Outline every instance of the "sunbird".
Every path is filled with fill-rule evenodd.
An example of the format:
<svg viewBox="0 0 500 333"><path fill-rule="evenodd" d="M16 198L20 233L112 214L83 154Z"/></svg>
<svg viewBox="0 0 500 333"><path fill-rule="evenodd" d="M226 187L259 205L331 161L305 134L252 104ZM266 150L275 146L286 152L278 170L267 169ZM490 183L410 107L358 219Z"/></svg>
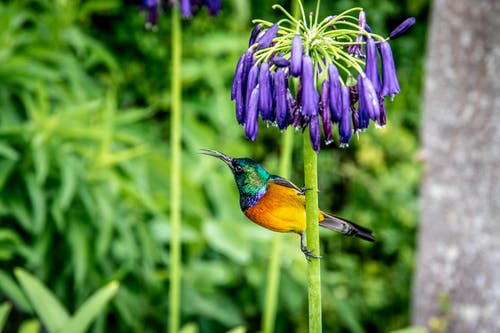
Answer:
<svg viewBox="0 0 500 333"><path fill-rule="evenodd" d="M291 232L299 234L301 239L301 250L309 261L310 257L319 258L321 256L314 255L311 250L307 248L305 239L306 221L305 196L306 188L300 188L288 180L279 176L271 174L255 161L248 158L233 158L215 150L202 148L203 154L215 157L225 162L232 171L240 196L240 207L245 216L256 224L276 232ZM345 219L318 210L318 221L320 226L350 236L356 237L373 242L375 238L370 229L358 225Z"/></svg>

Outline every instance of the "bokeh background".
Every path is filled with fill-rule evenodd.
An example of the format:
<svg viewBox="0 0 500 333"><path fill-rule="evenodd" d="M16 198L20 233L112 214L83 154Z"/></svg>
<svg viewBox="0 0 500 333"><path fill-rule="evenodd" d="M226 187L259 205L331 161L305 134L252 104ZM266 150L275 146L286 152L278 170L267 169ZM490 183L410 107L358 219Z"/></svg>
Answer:
<svg viewBox="0 0 500 333"><path fill-rule="evenodd" d="M170 27L169 10L161 16L156 30L145 30L145 16L134 3L115 0L21 0L0 2L0 300L13 304L4 332L17 332L20 326L36 317L21 294L13 270L20 266L43 282L72 313L96 290L112 280L121 282L117 294L91 327L91 332L164 332L168 322L169 264L169 201ZM247 46L252 17L273 20L282 17L270 8L275 1L226 0L220 15L212 19L203 9L194 19L183 20L182 193L182 324L186 332L225 332L238 326L252 332L260 331L272 233L249 222L239 210L238 195L230 171L219 161L199 154L198 148L212 148L237 157L252 157L273 173L279 172L280 136L278 129L261 127L257 142L247 141L236 121L229 91L237 60ZM412 15L418 20L410 33L392 43L402 92L387 106L388 124L383 130L372 127L343 150L334 143L321 148L318 160L321 207L374 230L378 240L374 245L326 231L321 233L323 321L324 332L386 332L410 326L411 282L415 259L415 242L418 213L418 191L421 168L418 137L429 0L403 1L390 0L358 1L323 1L320 17L329 16L353 6L364 6L370 27L385 36L403 20ZM307 332L307 267L296 235L283 235L282 266L275 332ZM291 180L302 185L302 135L295 134ZM314 10L314 1L305 1L306 9ZM277 1L288 9L291 1Z"/></svg>

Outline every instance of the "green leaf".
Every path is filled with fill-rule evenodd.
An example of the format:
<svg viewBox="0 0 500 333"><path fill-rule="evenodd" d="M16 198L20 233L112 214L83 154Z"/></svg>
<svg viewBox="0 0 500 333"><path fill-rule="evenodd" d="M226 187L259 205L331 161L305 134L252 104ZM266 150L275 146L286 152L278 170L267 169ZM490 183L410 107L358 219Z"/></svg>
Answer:
<svg viewBox="0 0 500 333"><path fill-rule="evenodd" d="M188 323L182 327L179 333L197 333L200 331L195 323Z"/></svg>
<svg viewBox="0 0 500 333"><path fill-rule="evenodd" d="M89 326L105 308L105 307L114 296L118 290L119 286L118 282L114 280L103 287L96 292L88 299L85 302L76 312L74 316L67 321L63 327L57 332L61 333L82 333L86 331Z"/></svg>
<svg viewBox="0 0 500 333"><path fill-rule="evenodd" d="M26 271L20 268L15 268L15 274L36 313L37 313L41 320L50 332L56 332L66 323L69 318L68 312L59 301L44 284Z"/></svg>
<svg viewBox="0 0 500 333"><path fill-rule="evenodd" d="M33 174L26 174L25 179L26 185L30 199L32 207L33 215L32 213L33 222L33 229L37 234L43 231L45 225L46 217L46 202L45 193L40 185L35 178Z"/></svg>
<svg viewBox="0 0 500 333"><path fill-rule="evenodd" d="M0 271L0 290L18 307L24 311L31 313L32 309L28 300L25 295L13 279L4 271Z"/></svg>
<svg viewBox="0 0 500 333"><path fill-rule="evenodd" d="M226 332L229 333L246 333L247 330L246 329L244 326L240 326L236 327Z"/></svg>
<svg viewBox="0 0 500 333"><path fill-rule="evenodd" d="M28 320L24 321L19 329L18 333L39 333L40 331L40 323L39 321L35 319L30 319L32 320Z"/></svg>
<svg viewBox="0 0 500 333"><path fill-rule="evenodd" d="M426 328L424 327L423 327L412 326L408 327L392 331L389 333L426 333L428 332Z"/></svg>
<svg viewBox="0 0 500 333"><path fill-rule="evenodd" d="M6 322L8 316L12 307L11 303L5 302L1 304L0 305L0 331L1 333Z"/></svg>

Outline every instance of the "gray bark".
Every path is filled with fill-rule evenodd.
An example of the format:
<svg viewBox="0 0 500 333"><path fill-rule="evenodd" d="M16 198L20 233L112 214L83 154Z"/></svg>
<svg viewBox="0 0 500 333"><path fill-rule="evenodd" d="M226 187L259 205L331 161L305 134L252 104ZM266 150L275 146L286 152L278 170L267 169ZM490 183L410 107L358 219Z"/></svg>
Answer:
<svg viewBox="0 0 500 333"><path fill-rule="evenodd" d="M418 246L418 258L414 283L413 320L416 325L427 325L432 316L448 323L445 332L500 332L500 0L436 0L433 4L429 34L422 135L425 170L421 194L421 221ZM442 305L442 299L449 303L449 309Z"/></svg>

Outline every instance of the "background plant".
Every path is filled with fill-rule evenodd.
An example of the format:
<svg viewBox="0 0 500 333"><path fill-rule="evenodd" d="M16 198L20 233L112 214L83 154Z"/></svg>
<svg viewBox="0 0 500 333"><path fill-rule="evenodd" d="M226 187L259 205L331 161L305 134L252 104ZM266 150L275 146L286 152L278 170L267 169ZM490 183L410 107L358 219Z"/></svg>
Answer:
<svg viewBox="0 0 500 333"><path fill-rule="evenodd" d="M144 19L134 7L117 1L20 1L0 4L0 291L0 298L14 303L5 330L14 332L23 320L31 317L12 287L14 267L24 267L42 281L72 313L96 290L114 278L120 281L120 290L90 330L96 332L156 332L165 329L169 272L168 251L169 132L169 77L164 64L171 54L166 40L170 27L168 18L159 21L158 34L143 31ZM221 332L243 324L250 333L259 329L265 287L268 253L273 235L247 222L238 209L236 187L218 162L202 158L197 153L199 147L215 148L231 155L252 157L277 174L279 149L268 143L277 141L278 132L262 129L257 144L247 145L238 125L228 126L234 116L229 91L236 61L246 47L251 18L275 19L270 8L274 1L253 2L227 1L217 23L204 12L183 27L183 158L184 166L182 206L183 214L182 252L183 258L182 322L203 332ZM359 146L354 138L348 151L326 146L318 159L321 206L372 227L380 240L373 246L327 234L321 238L325 256L322 261L324 320L324 331L386 331L407 326L410 283L413 262L417 188L419 172L416 162L420 84L427 1L402 3L387 0L362 4L376 27L395 28L401 17L418 16L413 33L393 43L402 92L388 108L388 129L364 133ZM276 331L306 332L306 266L294 236L284 235L281 282ZM350 1L324 2L321 9L325 15L353 6ZM291 179L300 184L303 172L301 165L293 162ZM299 160L302 149L294 146L294 156Z"/></svg>

